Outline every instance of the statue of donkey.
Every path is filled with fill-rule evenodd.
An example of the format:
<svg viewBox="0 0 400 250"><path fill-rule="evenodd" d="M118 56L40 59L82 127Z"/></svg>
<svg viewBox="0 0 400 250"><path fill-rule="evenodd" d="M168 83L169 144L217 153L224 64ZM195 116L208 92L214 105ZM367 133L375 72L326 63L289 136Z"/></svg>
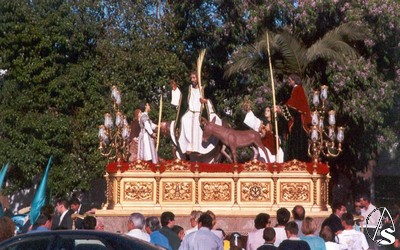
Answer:
<svg viewBox="0 0 400 250"><path fill-rule="evenodd" d="M264 153L267 157L267 162L270 162L267 151L261 140L261 135L257 132L253 130L236 130L228 128L215 124L215 118L210 122L205 119L202 119L203 126L203 141L207 141L210 136L213 136L220 140L221 142L229 148L232 154L234 163L237 163L237 148L249 146L256 146L262 149ZM254 150L256 154L253 159L257 159L258 155L258 150Z"/></svg>

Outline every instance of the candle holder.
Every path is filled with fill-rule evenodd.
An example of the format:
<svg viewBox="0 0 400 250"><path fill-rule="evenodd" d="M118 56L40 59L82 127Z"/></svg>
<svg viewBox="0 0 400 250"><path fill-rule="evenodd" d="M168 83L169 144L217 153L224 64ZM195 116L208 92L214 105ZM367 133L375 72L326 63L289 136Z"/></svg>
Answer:
<svg viewBox="0 0 400 250"><path fill-rule="evenodd" d="M329 158L336 157L341 153L342 149L342 143L344 139L344 127L336 127L336 111L332 110L326 112L325 104L328 97L328 86L322 85L320 91L315 89L312 100L313 104L313 111L311 112L312 124L310 132L310 137L308 149L308 155L313 158L314 162L319 162L321 155ZM325 124L327 120L327 126Z"/></svg>
<svg viewBox="0 0 400 250"><path fill-rule="evenodd" d="M99 137L99 148L101 155L107 157L109 162L116 159L118 163L116 168L120 169L121 161L128 161L129 155L129 142L130 128L127 121L126 117L120 109L121 101L121 94L117 87L113 85L111 92L111 97L113 101L113 113L106 113L104 116L104 124L99 126L98 139Z"/></svg>

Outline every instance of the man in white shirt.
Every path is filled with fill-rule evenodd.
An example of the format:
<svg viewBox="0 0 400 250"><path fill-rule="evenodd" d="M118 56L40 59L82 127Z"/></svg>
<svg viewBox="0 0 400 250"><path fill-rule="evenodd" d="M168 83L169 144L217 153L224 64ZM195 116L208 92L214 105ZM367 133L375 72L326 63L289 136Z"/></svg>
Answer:
<svg viewBox="0 0 400 250"><path fill-rule="evenodd" d="M363 226L372 227L378 226L381 215L380 211L372 204L370 198L366 195L364 195L360 197L361 209L361 214L364 218Z"/></svg>
<svg viewBox="0 0 400 250"><path fill-rule="evenodd" d="M338 242L339 244L347 247L347 249L358 250L365 250L369 249L369 246L366 238L364 234L362 232L354 230L354 218L352 214L350 213L344 213L341 218L344 229L342 233L338 234Z"/></svg>
<svg viewBox="0 0 400 250"><path fill-rule="evenodd" d="M372 203L371 205L371 200L369 196L367 195L362 195L359 200L362 208L361 209L361 214L364 218L364 221L360 223L362 225L360 226L364 228L364 235L374 235L377 226L382 225L380 221L381 220L381 213ZM367 241L371 249L378 249L378 247L376 243L369 237L368 236Z"/></svg>
<svg viewBox="0 0 400 250"><path fill-rule="evenodd" d="M205 213L200 216L198 221L199 229L196 231L191 233L185 237L180 246L179 250L223 250L223 243L222 239L215 235L211 230L213 226L213 219L209 214Z"/></svg>
<svg viewBox="0 0 400 250"><path fill-rule="evenodd" d="M197 231L198 229L198 220L200 217L202 213L200 210L193 210L190 215L190 220L191 228L185 231L185 237L192 232Z"/></svg>
<svg viewBox="0 0 400 250"><path fill-rule="evenodd" d="M270 219L270 215L265 213L259 213L256 217L254 221L255 230L248 233L248 236L246 248L248 250L255 250L264 244L265 242L264 237L263 239L264 230L268 225L269 227L271 222Z"/></svg>
<svg viewBox="0 0 400 250"><path fill-rule="evenodd" d="M129 231L126 235L144 240L145 241L150 242L150 237L143 229L145 225L145 218L143 214L139 213L132 213L129 218L128 223L128 229Z"/></svg>

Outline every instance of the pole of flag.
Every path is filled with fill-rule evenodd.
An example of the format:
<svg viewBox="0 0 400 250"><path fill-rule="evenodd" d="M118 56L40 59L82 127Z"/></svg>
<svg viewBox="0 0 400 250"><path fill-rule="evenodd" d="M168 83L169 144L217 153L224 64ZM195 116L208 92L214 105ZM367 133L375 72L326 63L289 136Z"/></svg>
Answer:
<svg viewBox="0 0 400 250"><path fill-rule="evenodd" d="M31 205L30 214L30 220L32 226L36 221L40 215L40 211L41 207L45 205L46 194L46 190L48 175L52 160L52 156L48 159L48 163L44 174L41 182L36 192L35 196Z"/></svg>

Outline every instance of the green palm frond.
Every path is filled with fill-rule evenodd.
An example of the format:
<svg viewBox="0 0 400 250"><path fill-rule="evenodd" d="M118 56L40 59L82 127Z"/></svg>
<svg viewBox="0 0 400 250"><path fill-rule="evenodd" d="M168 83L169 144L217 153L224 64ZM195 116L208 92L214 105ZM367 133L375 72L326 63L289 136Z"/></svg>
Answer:
<svg viewBox="0 0 400 250"><path fill-rule="evenodd" d="M279 48L279 52L281 56L283 63L284 68L283 71L288 72L301 74L303 70L304 66L304 58L306 51L305 46L297 40L296 40L286 29L275 36L274 39L276 43Z"/></svg>
<svg viewBox="0 0 400 250"><path fill-rule="evenodd" d="M333 60L339 63L344 64L346 60L344 59L348 57L354 58L357 54L357 51L350 45L349 41L360 40L365 38L365 32L363 27L358 26L354 23L346 23L327 33L326 33L324 37L315 42L311 47L307 49L306 57L305 58L307 63L310 63L320 58L327 60Z"/></svg>
<svg viewBox="0 0 400 250"><path fill-rule="evenodd" d="M303 75L307 68L314 62L319 59L327 61L333 60L344 65L346 58L350 57L354 58L357 54L356 50L352 46L350 42L364 39L366 35L365 28L355 23L351 22L343 24L327 33L320 39L308 48L292 34L286 29L283 30L276 34L269 33L270 37L270 50L272 63L276 72L285 73L295 73ZM245 71L255 67L268 68L268 57L266 36L266 32L260 41L252 45L243 47L233 59L233 63L226 69L225 76L229 76L240 71Z"/></svg>
<svg viewBox="0 0 400 250"><path fill-rule="evenodd" d="M350 57L354 58L357 54L354 48L353 48L346 43L342 41L336 41L332 40L328 41L321 40L311 46L307 51L305 56L305 60L308 64L318 59L323 59L328 61L331 60L335 61L343 65L346 61L345 58Z"/></svg>
<svg viewBox="0 0 400 250"><path fill-rule="evenodd" d="M249 45L244 47L237 52L233 59L234 61L233 63L227 66L224 75L226 77L228 77L234 74L242 71L246 71L258 66L262 65L263 61L265 60L263 57L263 51L260 47L258 43L253 45Z"/></svg>

